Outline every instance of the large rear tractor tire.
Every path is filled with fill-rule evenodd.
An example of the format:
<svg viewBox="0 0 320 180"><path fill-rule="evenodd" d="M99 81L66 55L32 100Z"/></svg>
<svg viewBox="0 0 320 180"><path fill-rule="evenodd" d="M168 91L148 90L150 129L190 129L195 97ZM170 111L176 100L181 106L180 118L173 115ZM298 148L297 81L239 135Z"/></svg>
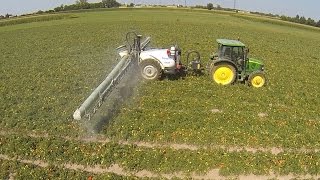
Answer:
<svg viewBox="0 0 320 180"><path fill-rule="evenodd" d="M266 83L266 78L264 73L260 71L256 72L254 72L249 75L248 81L248 85L253 87L258 88L263 87Z"/></svg>
<svg viewBox="0 0 320 180"><path fill-rule="evenodd" d="M211 76L214 82L221 85L227 85L232 84L235 82L236 78L236 71L235 67L230 64L226 63L221 63L212 67Z"/></svg>
<svg viewBox="0 0 320 180"><path fill-rule="evenodd" d="M156 60L150 59L145 59L147 60L142 60L139 64L141 75L144 79L152 81L160 79L162 75L162 70L160 64Z"/></svg>

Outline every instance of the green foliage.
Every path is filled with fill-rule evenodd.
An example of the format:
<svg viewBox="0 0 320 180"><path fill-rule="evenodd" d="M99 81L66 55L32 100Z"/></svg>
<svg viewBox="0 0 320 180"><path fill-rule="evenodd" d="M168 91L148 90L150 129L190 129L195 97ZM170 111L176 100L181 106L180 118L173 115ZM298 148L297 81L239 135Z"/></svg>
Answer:
<svg viewBox="0 0 320 180"><path fill-rule="evenodd" d="M210 77L188 77L184 80L170 81L166 80L158 82L144 84L139 90L140 94L133 106L123 108L121 114L104 131L112 138L140 141L172 142L194 144L211 144L258 147L263 146L286 147L297 148L301 146L315 148L320 147L319 136L317 132L319 128L318 113L317 108L320 102L317 98L320 94L317 88L320 84L305 74L314 74L315 77L319 75L318 64L318 51L304 49L311 44L318 44L319 33L311 28L301 29L297 26L291 28L285 24L277 24L267 21L262 23L249 18L245 20L224 15L204 13L196 16L187 13L173 12L177 19L166 23L157 16L153 17L163 26L171 26L173 31L162 31L158 25L141 16L137 16L142 22L137 22L137 26L155 39L160 47L173 42L169 39L176 39L185 53L188 49L196 49L200 51L204 65L210 53L216 50L215 39L223 37L234 39L238 37L246 44L250 46L252 56L263 59L266 65L266 72L269 84L264 88L258 90L242 85L223 87L212 84ZM223 113L213 113L213 109L220 109ZM260 112L268 115L265 117L259 117ZM192 23L196 18L198 23ZM201 28L201 32L194 36ZM298 58L296 54L297 50L299 54Z"/></svg>
<svg viewBox="0 0 320 180"><path fill-rule="evenodd" d="M90 7L90 5L87 0L77 0L76 2L76 6L78 6L78 9L89 9Z"/></svg>
<svg viewBox="0 0 320 180"><path fill-rule="evenodd" d="M68 170L62 167L50 165L46 167L42 167L26 163L19 162L18 160L14 161L8 160L4 160L0 159L0 179L10 179L11 176L15 179L77 179L81 179L86 180L91 178L94 179L138 179L132 176L122 176L111 173L103 173L98 175L91 173L73 170Z"/></svg>
<svg viewBox="0 0 320 180"><path fill-rule="evenodd" d="M48 21L0 27L0 65L0 106L1 122L0 153L32 160L40 160L54 164L72 163L84 165L99 165L108 166L117 163L128 170L137 171L145 169L155 172L204 172L218 167L223 175L256 174L267 174L272 171L282 174L294 173L301 174L319 174L319 153L315 149L320 148L319 121L320 94L318 77L320 72L318 47L320 43L319 31L315 28L303 27L277 20L237 15L206 10L146 9L137 10L128 8L124 10L115 10L73 14L69 16L78 18L66 18L60 21ZM109 122L102 133L117 142L123 140L162 143L173 143L203 146L217 146L215 150L203 149L196 151L165 148L144 148L133 145L120 145L116 143L88 143L56 137L57 136L83 136L83 125L72 120L72 113L78 106L104 78L116 62L114 48L123 43L125 33L131 30L137 30L143 34L151 36L153 45L157 47L168 47L177 41L184 53L191 49L199 50L205 65L209 60L209 56L216 48L215 39L220 38L236 39L240 37L241 41L250 46L252 56L264 60L268 82L265 88L255 89L239 84L224 87L213 84L209 76L194 77L189 75L183 79L143 83L138 89L139 94L132 102L121 109L119 116ZM279 147L290 150L276 155L266 152L230 152L218 147L259 148ZM35 179L42 176L50 178L48 170L28 165L27 170L20 170L20 164L14 172L32 172L34 176L21 173L21 179ZM54 177L65 179L72 177L80 178L87 173L56 169ZM11 161L1 161L0 178L9 176L8 171L2 171L13 166ZM18 135L5 135L11 131L18 132ZM42 134L48 135L48 138L36 138ZM300 152L304 148L312 149L310 152ZM27 137L22 134L35 134L35 137Z"/></svg>
<svg viewBox="0 0 320 180"><path fill-rule="evenodd" d="M296 22L294 23L305 24L311 26L319 27L316 21L310 18L310 16L307 20L304 16L299 17L301 16L297 15L295 16L297 17L290 17L282 15L280 18L285 21Z"/></svg>
<svg viewBox="0 0 320 180"><path fill-rule="evenodd" d="M210 10L214 9L213 8L213 4L212 3L208 3L207 5L207 9Z"/></svg>
<svg viewBox="0 0 320 180"><path fill-rule="evenodd" d="M79 3L68 5L62 5L58 7L54 8L55 13L56 12L65 11L69 11L85 9L89 9L102 8L104 7L102 3L101 2L97 3L80 2L77 2Z"/></svg>
<svg viewBox="0 0 320 180"><path fill-rule="evenodd" d="M231 175L248 174L263 175L267 174L271 171L278 174L286 175L290 173L304 174L308 173L312 175L319 174L320 170L318 163L320 160L320 152L304 153L284 152L276 155L269 153L261 152L253 153L244 151L234 152L228 152L222 149L211 150L209 149L203 149L195 151L185 150L174 150L170 148L150 148L138 147L135 145L121 145L114 143L101 143L73 141L56 138L35 138L20 136L12 136L8 137L0 136L1 141L7 144L0 144L0 153L9 155L11 157L17 157L28 160L31 159L49 162L52 165L48 167L49 170L60 164L72 163L76 165L109 167L114 164L118 164L131 172L135 172L145 170L158 173L191 172L204 173L209 170L219 168L221 174L227 176ZM35 171L36 174L30 173L31 177L41 177L43 172ZM43 173L49 176L55 176L60 174L53 174ZM1 175L8 176L5 172ZM31 170L27 168L26 172Z"/></svg>
<svg viewBox="0 0 320 180"><path fill-rule="evenodd" d="M238 13L236 14L232 14L230 15L241 19L243 19L245 20L259 22L269 24L273 24L287 27L298 28L310 31L312 28L309 27L311 26L301 25L297 24L281 20L280 20L276 18L275 19L262 17L251 16L245 15ZM314 31L319 32L320 29L313 28Z"/></svg>
<svg viewBox="0 0 320 180"><path fill-rule="evenodd" d="M76 4L84 4L88 3L88 0L76 0Z"/></svg>
<svg viewBox="0 0 320 180"><path fill-rule="evenodd" d="M55 13L56 12L65 11L79 10L84 9L89 9L106 8L115 8L120 6L122 5L115 0L102 0L101 2L95 3L88 3L87 0L79 0L78 2L77 0L75 4L67 5L62 5L58 7L54 8Z"/></svg>
<svg viewBox="0 0 320 180"><path fill-rule="evenodd" d="M102 2L104 6L104 7L109 8L118 7L122 4L119 3L115 0L102 0Z"/></svg>

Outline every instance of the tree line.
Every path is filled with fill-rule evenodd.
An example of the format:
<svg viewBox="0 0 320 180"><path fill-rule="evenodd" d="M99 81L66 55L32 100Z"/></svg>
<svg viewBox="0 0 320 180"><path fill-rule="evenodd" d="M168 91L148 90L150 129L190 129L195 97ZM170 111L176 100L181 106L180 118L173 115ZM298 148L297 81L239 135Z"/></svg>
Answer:
<svg viewBox="0 0 320 180"><path fill-rule="evenodd" d="M74 10L87 9L106 8L114 8L123 5L115 0L102 0L101 2L93 3L89 3L88 0L78 0L74 3L76 4L67 5L63 5L56 7L53 9L45 11L40 10L37 12L32 14L55 13L53 12L69 11ZM4 15L0 15L0 19L5 19L13 17L17 17L16 15L14 16L11 14L6 14ZM20 16L24 16L26 15L22 15Z"/></svg>
<svg viewBox="0 0 320 180"><path fill-rule="evenodd" d="M303 24L317 27L320 27L320 20L317 22L314 20L310 18L307 18L307 19L303 16L300 17L299 15L296 15L296 17L281 16L281 19L287 21Z"/></svg>
<svg viewBox="0 0 320 180"><path fill-rule="evenodd" d="M77 0L75 4L69 5L62 5L53 9L54 12L67 11L73 10L88 9L105 8L112 8L121 6L122 5L115 0L102 0L101 2L93 3L88 3L88 0Z"/></svg>
<svg viewBox="0 0 320 180"><path fill-rule="evenodd" d="M293 17L283 15L279 16L281 15L275 15L270 13L268 14L257 12L251 12L252 14L256 14L266 16L278 18L284 21L287 21L296 23L303 24L316 27L320 27L320 19L317 23L314 19L310 18L307 18L303 16L295 15L297 16Z"/></svg>
<svg viewBox="0 0 320 180"><path fill-rule="evenodd" d="M276 14L276 15L269 13L253 12L249 12L252 14L256 14L264 16L273 17L278 18L284 21L287 21L296 23L303 24L316 27L320 27L320 19L317 23L314 19L310 18L306 18L303 16L296 15L296 17L292 17L283 15L281 16ZM207 6L196 6L197 8L201 8L210 10L214 9L219 10L231 11L235 11L238 12L238 10L234 9L227 8L223 8L219 5L216 6L218 7L214 7L214 6L212 3L208 3Z"/></svg>

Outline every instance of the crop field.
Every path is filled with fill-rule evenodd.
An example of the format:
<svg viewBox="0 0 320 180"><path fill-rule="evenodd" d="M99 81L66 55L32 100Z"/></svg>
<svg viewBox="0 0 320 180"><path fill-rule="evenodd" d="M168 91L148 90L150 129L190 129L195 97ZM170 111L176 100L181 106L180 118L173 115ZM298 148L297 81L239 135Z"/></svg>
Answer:
<svg viewBox="0 0 320 180"><path fill-rule="evenodd" d="M72 13L19 20L0 22L0 179L254 179L320 179L320 29L255 16L202 10L148 9L123 10L115 10ZM250 49L250 57L255 57L263 60L266 68L267 86L257 89L239 83L231 86L221 86L214 84L208 75L187 77L174 80L166 78L160 81L139 83L135 90L135 95L119 109L119 113L95 133L89 132L84 125L91 122L74 121L72 117L73 112L100 83L117 62L115 48L124 43L126 32L134 30L152 38L152 45L156 47L169 47L177 42L185 55L188 50L199 50L204 65L209 61L209 55L215 51L217 38L241 39Z"/></svg>

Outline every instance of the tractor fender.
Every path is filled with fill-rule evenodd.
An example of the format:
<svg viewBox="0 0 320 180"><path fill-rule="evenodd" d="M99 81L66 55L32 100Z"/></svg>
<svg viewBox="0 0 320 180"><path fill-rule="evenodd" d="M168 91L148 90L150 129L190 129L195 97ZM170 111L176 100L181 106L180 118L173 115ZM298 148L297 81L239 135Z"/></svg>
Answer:
<svg viewBox="0 0 320 180"><path fill-rule="evenodd" d="M160 60L155 57L151 55L149 55L147 56L142 58L141 56L139 62L140 63L145 60L150 59L154 60L154 61L158 62L161 67L161 69L164 69L164 65L162 64Z"/></svg>
<svg viewBox="0 0 320 180"><path fill-rule="evenodd" d="M150 49L152 50L142 51L140 54L140 61L142 61L148 59L152 59L156 61L160 64L162 70L166 70L165 69L172 71L175 70L176 66L176 62L172 57L167 54L168 52L168 50L166 49Z"/></svg>
<svg viewBox="0 0 320 180"><path fill-rule="evenodd" d="M232 61L224 59L224 60L213 61L212 64L213 66L211 66L211 70L213 67L214 66L217 66L218 64L225 63L232 65L235 69L237 73L238 69L235 63Z"/></svg>

